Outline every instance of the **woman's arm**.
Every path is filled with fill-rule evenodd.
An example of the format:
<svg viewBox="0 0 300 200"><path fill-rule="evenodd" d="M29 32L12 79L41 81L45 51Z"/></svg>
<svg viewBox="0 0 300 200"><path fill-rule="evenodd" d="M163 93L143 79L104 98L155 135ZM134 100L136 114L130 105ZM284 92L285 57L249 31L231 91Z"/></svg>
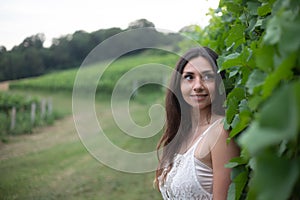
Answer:
<svg viewBox="0 0 300 200"><path fill-rule="evenodd" d="M236 145L232 139L229 144L228 142L227 144L228 132L223 129L221 134L220 134L218 139L211 151L211 155L213 170L213 199L216 200L226 200L227 198L227 193L229 186L231 182L230 175L231 169L223 167L233 158L239 156L239 149L237 145Z"/></svg>

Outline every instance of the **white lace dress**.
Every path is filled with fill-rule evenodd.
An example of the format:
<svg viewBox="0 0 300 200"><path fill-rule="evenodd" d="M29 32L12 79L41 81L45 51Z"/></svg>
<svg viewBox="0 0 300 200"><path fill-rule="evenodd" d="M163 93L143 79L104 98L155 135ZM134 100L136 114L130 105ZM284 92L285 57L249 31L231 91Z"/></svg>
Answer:
<svg viewBox="0 0 300 200"><path fill-rule="evenodd" d="M161 181L162 175L159 179L160 185L160 189L162 196L164 200L212 200L213 172L211 168L203 163L194 156L196 150L199 143L212 126L219 120L218 120L209 127L206 130L199 138L195 143L186 153L182 154L178 154L175 156L172 168L169 172L164 182Z"/></svg>

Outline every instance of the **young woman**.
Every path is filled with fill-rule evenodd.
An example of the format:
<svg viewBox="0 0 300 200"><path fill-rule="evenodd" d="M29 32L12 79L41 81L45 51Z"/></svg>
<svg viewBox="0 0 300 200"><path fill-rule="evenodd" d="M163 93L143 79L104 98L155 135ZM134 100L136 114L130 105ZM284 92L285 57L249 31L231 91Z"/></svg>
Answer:
<svg viewBox="0 0 300 200"><path fill-rule="evenodd" d="M217 72L218 69L216 60L218 56L214 51L206 47L198 47L190 50L178 61L176 68L171 78L170 85L166 95L166 128L164 133L158 144L158 151L162 148L162 155L159 155L159 165L156 172L156 183L162 195L163 199L211 199L218 200L227 198L227 193L230 183L230 169L223 167L230 159L239 155L239 149L233 141L227 142L228 132L224 130L222 122L224 113L223 104L225 97L225 93L222 86L222 78Z"/></svg>

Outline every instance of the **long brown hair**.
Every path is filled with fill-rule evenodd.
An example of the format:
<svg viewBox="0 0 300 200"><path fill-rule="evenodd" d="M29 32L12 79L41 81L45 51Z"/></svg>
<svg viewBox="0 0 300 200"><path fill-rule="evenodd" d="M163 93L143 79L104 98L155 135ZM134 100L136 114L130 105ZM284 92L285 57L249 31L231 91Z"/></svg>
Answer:
<svg viewBox="0 0 300 200"><path fill-rule="evenodd" d="M183 98L180 87L181 83L181 78L184 68L191 59L201 56L209 61L216 75L218 71L217 62L218 55L214 51L207 47L197 47L191 49L182 56L177 63L174 71L171 77L169 88L167 89L165 102L166 116L166 121L165 130L161 138L158 143L157 148L159 163L158 167L156 171L156 175L155 180L157 188L159 189L159 183L158 179L162 174L164 170L164 167L168 166L167 171L163 175L163 182L165 179L167 174L171 169L174 156L177 154L181 147L182 143L187 136L190 131L191 127L191 108L189 104L187 104ZM222 82L222 78L220 76L216 76L216 95L212 104L212 112L220 115L224 115L223 103L225 99L225 91L223 94L218 91ZM159 155L159 151L161 147L163 147L161 156ZM225 76L222 73L221 76Z"/></svg>

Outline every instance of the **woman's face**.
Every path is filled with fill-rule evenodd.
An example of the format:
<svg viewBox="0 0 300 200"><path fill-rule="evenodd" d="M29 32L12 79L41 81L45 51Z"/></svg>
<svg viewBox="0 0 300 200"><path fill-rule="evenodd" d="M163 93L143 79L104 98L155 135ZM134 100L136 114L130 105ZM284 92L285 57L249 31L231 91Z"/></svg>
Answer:
<svg viewBox="0 0 300 200"><path fill-rule="evenodd" d="M215 81L216 75L211 65L208 60L203 57L198 57L191 59L184 68L181 78L181 89L182 95L185 101L190 105L195 108L204 109L211 105L212 100L215 98Z"/></svg>

